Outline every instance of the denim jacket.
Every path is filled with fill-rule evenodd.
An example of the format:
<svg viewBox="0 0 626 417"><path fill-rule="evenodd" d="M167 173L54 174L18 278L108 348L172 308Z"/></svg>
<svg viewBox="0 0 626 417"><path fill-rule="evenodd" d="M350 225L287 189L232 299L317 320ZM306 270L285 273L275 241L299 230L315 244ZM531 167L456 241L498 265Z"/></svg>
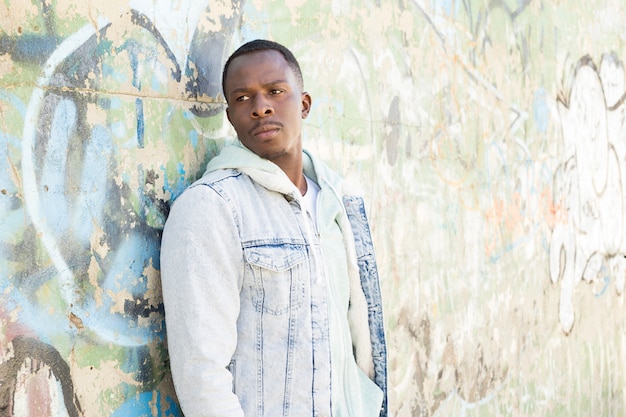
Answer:
<svg viewBox="0 0 626 417"><path fill-rule="evenodd" d="M378 277L365 213L361 198L341 196L339 178L323 164L304 153L305 171L321 188L317 204L318 221L315 225L303 209L301 195L279 168L239 145L227 147L210 162L206 174L183 193L173 205L163 232L161 259L162 284L171 369L178 398L186 417L231 416L261 417L294 416L375 417L386 414L386 357Z"/></svg>

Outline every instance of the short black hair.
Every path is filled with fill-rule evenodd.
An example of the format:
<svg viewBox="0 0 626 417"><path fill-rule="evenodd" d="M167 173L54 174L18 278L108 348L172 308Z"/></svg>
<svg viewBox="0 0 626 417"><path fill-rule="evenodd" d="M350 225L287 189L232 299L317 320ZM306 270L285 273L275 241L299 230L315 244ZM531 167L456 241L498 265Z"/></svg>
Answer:
<svg viewBox="0 0 626 417"><path fill-rule="evenodd" d="M246 43L242 45L234 52L230 56L225 63L222 75L222 91L226 99L225 83L229 67L233 59L246 54L259 51L274 50L282 54L287 63L294 73L301 89L303 86L303 76L298 61L290 50L281 44L268 40L258 39Z"/></svg>

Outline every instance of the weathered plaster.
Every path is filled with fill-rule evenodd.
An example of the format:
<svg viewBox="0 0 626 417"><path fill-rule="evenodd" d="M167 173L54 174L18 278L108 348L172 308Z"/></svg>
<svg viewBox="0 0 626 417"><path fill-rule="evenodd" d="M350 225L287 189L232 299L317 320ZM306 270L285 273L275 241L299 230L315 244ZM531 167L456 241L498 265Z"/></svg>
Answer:
<svg viewBox="0 0 626 417"><path fill-rule="evenodd" d="M439 415L453 416L620 415L626 413L626 343L623 299L626 282L626 189L621 174L626 171L624 6L611 1L373 1L334 0L242 1L21 1L8 0L0 5L0 263L0 404L7 416L180 416L168 368L158 260L160 233L170 203L204 171L205 164L233 134L225 118L220 83L222 62L239 43L257 37L270 37L289 46L300 60L314 108L306 122L304 142L365 193L381 273L389 347L389 403L392 416Z"/></svg>

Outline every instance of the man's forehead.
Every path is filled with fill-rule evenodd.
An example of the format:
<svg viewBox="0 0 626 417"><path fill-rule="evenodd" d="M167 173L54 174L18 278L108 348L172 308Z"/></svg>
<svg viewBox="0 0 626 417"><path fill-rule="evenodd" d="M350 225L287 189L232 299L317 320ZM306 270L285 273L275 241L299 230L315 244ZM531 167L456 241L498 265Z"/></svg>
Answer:
<svg viewBox="0 0 626 417"><path fill-rule="evenodd" d="M292 77L295 79L295 75L284 57L280 52L273 50L260 50L251 52L238 56L231 61L226 78L226 84L241 81L241 77L253 76L262 78L263 74L259 72L262 64L265 72L282 72L287 78Z"/></svg>

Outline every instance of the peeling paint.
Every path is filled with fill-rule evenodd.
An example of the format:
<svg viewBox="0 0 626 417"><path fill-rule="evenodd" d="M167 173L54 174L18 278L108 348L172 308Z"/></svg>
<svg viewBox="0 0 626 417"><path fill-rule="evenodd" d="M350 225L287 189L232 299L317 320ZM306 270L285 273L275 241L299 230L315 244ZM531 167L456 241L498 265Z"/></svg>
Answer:
<svg viewBox="0 0 626 417"><path fill-rule="evenodd" d="M623 300L626 281L625 196L622 175L626 170L623 24L626 8L609 0L528 2L339 0L240 1L22 1L6 0L0 7L0 214L0 377L0 413L18 416L181 416L168 367L158 256L161 230L172 201L203 172L205 165L234 134L225 117L220 77L223 61L243 40L268 36L291 47L300 61L313 106L305 125L304 144L365 191L379 263L390 351L390 415L536 416L623 415L626 411L626 338Z"/></svg>

